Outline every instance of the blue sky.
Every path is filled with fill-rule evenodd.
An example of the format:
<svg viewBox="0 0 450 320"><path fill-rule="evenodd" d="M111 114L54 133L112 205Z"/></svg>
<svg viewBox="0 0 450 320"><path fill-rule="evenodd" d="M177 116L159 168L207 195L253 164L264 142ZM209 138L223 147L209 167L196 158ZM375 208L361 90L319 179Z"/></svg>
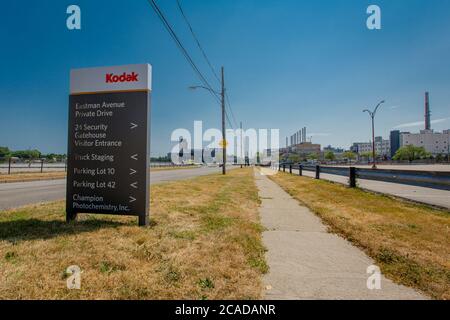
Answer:
<svg viewBox="0 0 450 320"><path fill-rule="evenodd" d="M379 1L347 0L213 0L183 0L182 5L215 68L225 65L228 91L236 119L244 121L244 127L281 129L282 143L287 136L306 125L314 142L345 147L356 141L368 141L370 137L369 117L361 111L366 107L372 107L381 99L388 100L377 116L377 134L387 137L393 127L423 120L423 98L425 89L430 91L434 130L450 129L450 1L402 0ZM67 128L69 73L71 68L139 63L151 63L153 67L152 131L152 155L164 154L171 149L170 134L176 128L192 129L194 120L203 120L205 127L220 127L220 109L206 92L192 92L186 87L200 83L145 0L121 1L106 0L40 1L9 1L2 3L0 22L0 64L2 72L0 79L0 144L15 149L38 148L45 152L65 152L67 144ZM177 9L175 0L157 1L179 36L211 83L216 84ZM82 12L82 31L69 31L66 27L66 8L71 4L80 5ZM382 8L382 30L372 32L366 28L366 8L372 3ZM416 125L401 129L414 132L422 128Z"/></svg>

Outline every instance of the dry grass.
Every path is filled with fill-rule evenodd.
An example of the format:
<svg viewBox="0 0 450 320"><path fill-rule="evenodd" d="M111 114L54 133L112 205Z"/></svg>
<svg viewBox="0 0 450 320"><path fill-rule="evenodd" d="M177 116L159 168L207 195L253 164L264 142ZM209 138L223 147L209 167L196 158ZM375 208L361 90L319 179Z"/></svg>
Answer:
<svg viewBox="0 0 450 320"><path fill-rule="evenodd" d="M23 208L0 213L0 298L6 299L259 299L262 291L261 274L267 271L261 239L262 228L259 223L258 212L259 200L251 169L232 170L226 177L216 175L201 177L195 179L152 186L151 195L151 227L143 228L137 227L137 218L90 215L80 215L79 221L69 225L64 222L64 203L60 202ZM79 265L82 270L82 290L67 290L65 269L71 265Z"/></svg>
<svg viewBox="0 0 450 320"><path fill-rule="evenodd" d="M42 180L60 179L64 179L66 177L66 173L64 172L53 172L35 173L32 172L28 173L14 173L9 175L7 174L0 174L0 183L17 182L22 182Z"/></svg>
<svg viewBox="0 0 450 320"><path fill-rule="evenodd" d="M350 189L344 186L325 181L281 173L270 177L294 197L321 217L330 227L332 231L340 234L365 250L370 256L374 258L386 276L399 283L416 288L438 299L450 299L450 215L448 211L438 210L394 199L386 196L369 193L359 189Z"/></svg>

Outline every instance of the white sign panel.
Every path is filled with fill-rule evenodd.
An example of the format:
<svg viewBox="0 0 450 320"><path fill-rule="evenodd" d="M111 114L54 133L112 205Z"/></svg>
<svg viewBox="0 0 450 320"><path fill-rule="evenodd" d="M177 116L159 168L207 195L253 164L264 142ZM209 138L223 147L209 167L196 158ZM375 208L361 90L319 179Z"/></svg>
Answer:
<svg viewBox="0 0 450 320"><path fill-rule="evenodd" d="M79 94L123 91L134 91L147 90L151 91L151 65L147 64L139 64L135 65L130 65L118 66L77 69L71 70L70 77L70 94Z"/></svg>

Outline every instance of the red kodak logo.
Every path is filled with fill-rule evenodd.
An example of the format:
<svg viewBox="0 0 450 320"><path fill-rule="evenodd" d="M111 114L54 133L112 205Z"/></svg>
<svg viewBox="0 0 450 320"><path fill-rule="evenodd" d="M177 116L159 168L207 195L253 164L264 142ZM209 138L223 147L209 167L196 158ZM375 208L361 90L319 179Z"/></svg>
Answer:
<svg viewBox="0 0 450 320"><path fill-rule="evenodd" d="M127 82L137 82L138 80L138 74L134 72L130 73L132 74L128 74L125 72L121 75L115 75L112 73L106 74L106 83L115 83L122 82L120 83Z"/></svg>

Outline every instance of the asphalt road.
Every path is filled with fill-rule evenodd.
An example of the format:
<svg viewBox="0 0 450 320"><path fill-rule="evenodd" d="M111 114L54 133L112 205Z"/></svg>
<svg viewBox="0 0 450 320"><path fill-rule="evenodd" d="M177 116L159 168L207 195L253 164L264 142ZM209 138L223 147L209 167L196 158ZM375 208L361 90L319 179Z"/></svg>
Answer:
<svg viewBox="0 0 450 320"><path fill-rule="evenodd" d="M38 181L28 182L8 183L0 184L0 210L2 210L19 207L25 205L51 201L61 200L65 199L66 187L66 181L64 178L59 180ZM161 183L168 181L182 180L204 175L212 174L221 172L222 169L217 167L203 167L195 169L173 170L157 171L150 173L150 184ZM233 168L229 167L228 170Z"/></svg>

